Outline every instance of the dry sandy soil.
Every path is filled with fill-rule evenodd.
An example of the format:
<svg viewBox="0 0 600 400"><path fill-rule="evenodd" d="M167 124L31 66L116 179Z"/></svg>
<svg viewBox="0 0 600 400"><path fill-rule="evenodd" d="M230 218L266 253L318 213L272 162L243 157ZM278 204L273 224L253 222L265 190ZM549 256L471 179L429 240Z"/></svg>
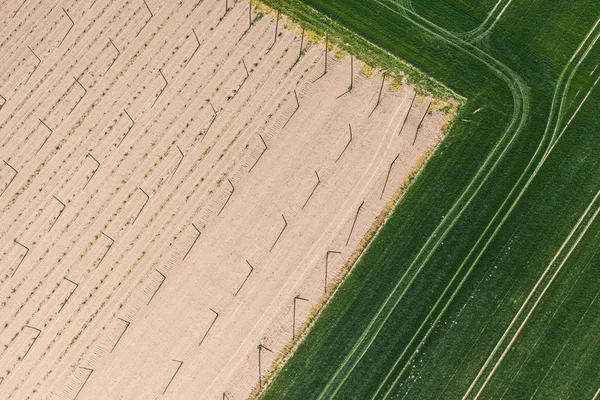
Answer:
<svg viewBox="0 0 600 400"><path fill-rule="evenodd" d="M294 299L297 295L295 321L297 328L361 240L421 154L439 141L443 113L427 114L415 139L416 131L431 99L418 97L411 108L414 90L406 85L399 92L384 86L380 104L374 112L382 77L366 78L355 61L353 90L339 98L349 87L351 59L328 56L328 73L324 76L324 46L312 45L295 65L300 49L300 35L281 26L274 46L275 20L269 14L248 29L248 3L236 3L223 19L224 0L186 1L147 0L153 17L141 0L121 1L4 1L0 6L0 93L5 99L0 115L0 249L0 399L200 399L246 399L259 380L259 344L263 374L292 336ZM326 277L325 254L329 250L342 252L331 254Z"/></svg>

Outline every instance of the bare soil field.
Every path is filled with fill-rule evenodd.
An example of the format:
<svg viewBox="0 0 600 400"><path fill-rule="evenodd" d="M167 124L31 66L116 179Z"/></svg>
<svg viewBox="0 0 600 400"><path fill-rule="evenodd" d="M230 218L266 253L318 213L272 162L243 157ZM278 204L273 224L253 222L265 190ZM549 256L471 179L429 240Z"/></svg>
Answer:
<svg viewBox="0 0 600 400"><path fill-rule="evenodd" d="M119 2L30 0L0 4L0 106L0 398L5 399L246 399L300 325L423 154L438 143L445 114L431 107L432 98L416 96L413 87L392 90L378 75L368 78L359 72L363 65L349 56L339 58L289 28L269 13L249 27L249 4L230 1L226 16L224 0L170 2L161 0Z"/></svg>

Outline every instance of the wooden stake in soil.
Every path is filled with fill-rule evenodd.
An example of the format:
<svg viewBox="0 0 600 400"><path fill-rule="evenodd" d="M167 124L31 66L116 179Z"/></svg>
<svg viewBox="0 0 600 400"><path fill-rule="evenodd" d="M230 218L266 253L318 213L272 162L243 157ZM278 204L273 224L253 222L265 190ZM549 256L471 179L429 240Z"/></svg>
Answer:
<svg viewBox="0 0 600 400"><path fill-rule="evenodd" d="M120 50L117 47L113 42L111 38L109 38L110 43L117 52L117 57L113 58L109 66L103 75L103 76L108 72L119 57L121 54Z"/></svg>
<svg viewBox="0 0 600 400"><path fill-rule="evenodd" d="M363 201L358 208L350 231L347 240L346 245L348 245L350 239L352 234L358 217L362 207L364 205L364 201Z"/></svg>
<svg viewBox="0 0 600 400"><path fill-rule="evenodd" d="M164 391L163 390L163 394L165 394L170 385L179 371L183 363L183 361L181 361L173 359L172 361L179 363L179 365L176 370L174 374L168 383Z"/></svg>
<svg viewBox="0 0 600 400"><path fill-rule="evenodd" d="M350 136L349 140L344 148L338 157L335 161L337 163L344 153L349 146L353 138L351 124L349 124L349 132Z"/></svg>
<svg viewBox="0 0 600 400"><path fill-rule="evenodd" d="M234 295L235 298L239 293L244 285L247 281L252 273L254 269L254 268L247 259L246 262L250 268L250 270L248 274Z"/></svg>
<svg viewBox="0 0 600 400"><path fill-rule="evenodd" d="M25 353L20 360L22 360L26 357L30 350L33 346L40 335L41 334L41 330L37 328L27 325L24 327L37 331L37 334L33 340L33 341Z"/></svg>
<svg viewBox="0 0 600 400"><path fill-rule="evenodd" d="M266 143L263 137L259 133L259 136L262 142L263 142L264 148L263 150L255 162L251 167L248 172L251 172L253 168L257 165L259 161L264 154L268 148Z"/></svg>
<svg viewBox="0 0 600 400"><path fill-rule="evenodd" d="M329 255L332 254L341 254L341 252L339 251L327 251L326 256L325 274L324 285L324 293L328 292L327 291L328 272L328 263Z"/></svg>
<svg viewBox="0 0 600 400"><path fill-rule="evenodd" d="M288 224L286 219L284 215L282 213L282 217L284 221L284 225L283 227L269 251L272 251L275 246L279 240L283 233L287 227Z"/></svg>
<svg viewBox="0 0 600 400"><path fill-rule="evenodd" d="M75 82L84 90L84 93L76 103L74 107L71 110L68 115L70 115L72 111L76 108L83 98L87 92L86 88L80 83L78 79L74 77Z"/></svg>
<svg viewBox="0 0 600 400"><path fill-rule="evenodd" d="M278 25L280 17L280 12L281 11L277 10L276 23L275 36L274 40L274 44L276 43L278 34Z"/></svg>
<svg viewBox="0 0 600 400"><path fill-rule="evenodd" d="M96 162L97 166L92 173L90 177L84 186L82 190L87 186L97 171L99 169L100 165L99 161L93 157L94 156L89 153L86 154L89 156Z"/></svg>
<svg viewBox="0 0 600 400"><path fill-rule="evenodd" d="M213 111L213 117L208 127L202 136L201 141L202 142L207 135L210 129L215 121L217 117L217 112L211 102L209 102L210 105Z"/></svg>
<svg viewBox="0 0 600 400"><path fill-rule="evenodd" d="M430 102L417 127L413 141L412 145L414 146L415 142L416 142L418 133L422 125L425 118L429 112L432 103Z"/></svg>
<svg viewBox="0 0 600 400"><path fill-rule="evenodd" d="M273 351L264 346L260 344L258 346L258 358L259 378L259 388L262 389L262 376L261 357L261 352L263 349L273 353Z"/></svg>
<svg viewBox="0 0 600 400"><path fill-rule="evenodd" d="M308 299L300 297L301 296L295 296L293 302L293 330L292 341L296 340L295 339L295 335L296 319L296 304L297 300L308 301L310 301Z"/></svg>
<svg viewBox="0 0 600 400"><path fill-rule="evenodd" d="M152 300L163 284L166 279L166 276L162 273L156 269L155 268L156 272L157 272L161 275L162 279L160 283L155 291L149 300L147 304L148 306Z"/></svg>
<svg viewBox="0 0 600 400"><path fill-rule="evenodd" d="M228 203L232 196L235 190L236 189L228 177L227 179L231 187L231 190L228 197L226 201L221 208L217 215L218 217Z"/></svg>
<svg viewBox="0 0 600 400"><path fill-rule="evenodd" d="M301 209L304 209L307 204L312 197L320 183L320 178L317 171L315 171L316 176L317 178L317 182L307 199L303 205Z"/></svg>
<svg viewBox="0 0 600 400"><path fill-rule="evenodd" d="M398 134L398 136L400 135L404 127L409 115L413 105L414 105L415 100L417 95L415 91L411 103L403 121L402 125Z"/></svg>
<svg viewBox="0 0 600 400"><path fill-rule="evenodd" d="M197 235L192 244L186 253L183 258L184 261L190 252L194 246L201 235L201 234L200 230L196 227L194 223L191 223L192 227L196 230L197 234Z"/></svg>
<svg viewBox="0 0 600 400"><path fill-rule="evenodd" d="M98 268L110 250L115 241L110 237L103 232L100 233L111 241L111 242L106 251L100 260L96 268Z"/></svg>
<svg viewBox="0 0 600 400"><path fill-rule="evenodd" d="M142 27L138 32L135 37L137 38L138 36L141 32L146 26L153 17L153 14L145 0L143 0L144 3L147 9L150 14L150 18L148 18Z"/></svg>
<svg viewBox="0 0 600 400"><path fill-rule="evenodd" d="M94 371L94 370L90 368L80 367L78 368L83 369L85 370L90 372L89 373L84 382L77 393L73 400L76 400L82 390L88 381Z"/></svg>
<svg viewBox="0 0 600 400"><path fill-rule="evenodd" d="M117 148L118 148L128 135L135 124L135 122L129 114L127 110L124 109L124 111L128 118L130 119L131 123L131 124L128 129L124 136L122 137L117 146Z"/></svg>
<svg viewBox="0 0 600 400"><path fill-rule="evenodd" d="M12 18L14 18L16 15L20 10L27 0L23 0L23 1L16 11L13 14Z"/></svg>
<svg viewBox="0 0 600 400"><path fill-rule="evenodd" d="M351 55L351 60L350 58L351 63L350 78L350 85L347 91L336 97L336 99L338 99L347 94L351 92L353 88L353 82L354 70L353 66L354 64L353 59L353 55Z"/></svg>
<svg viewBox="0 0 600 400"><path fill-rule="evenodd" d="M179 147L180 146L176 145L177 148L180 153L181 157L174 171L169 180L171 180L175 175L183 160L185 156L184 155L182 151Z"/></svg>
<svg viewBox="0 0 600 400"><path fill-rule="evenodd" d="M15 274L19 268L30 250L28 247L19 242L15 239L15 243L26 249L26 252L13 272L11 276L11 278L14 277Z"/></svg>
<svg viewBox="0 0 600 400"><path fill-rule="evenodd" d="M380 200L381 200L385 191L389 178L392 168L394 164L398 159L400 155L401 154L398 154L391 163L389 167L385 182L380 196Z"/></svg>
<svg viewBox="0 0 600 400"><path fill-rule="evenodd" d="M186 67L199 49L201 45L201 42L200 42L196 33L194 29L192 27L192 30L197 42L197 46L193 53L188 60L185 65Z"/></svg>
<svg viewBox="0 0 600 400"><path fill-rule="evenodd" d="M321 75L312 82L314 83L319 80L325 76L327 72L328 56L328 34L326 34L326 43L325 50L324 71L322 75Z"/></svg>
<svg viewBox="0 0 600 400"><path fill-rule="evenodd" d="M237 95L241 90L241 89L246 82L249 77L250 77L249 72L245 63L245 61L242 57L242 60L241 60L245 69L246 75L243 80L239 87L236 89L231 99L235 98Z"/></svg>
<svg viewBox="0 0 600 400"><path fill-rule="evenodd" d="M290 116L286 122L283 126L282 129L286 127L289 122L298 110L300 107L300 106L296 90L294 90L295 99L297 104L297 105L295 109Z"/></svg>
<svg viewBox="0 0 600 400"><path fill-rule="evenodd" d="M59 313L61 312L63 308L71 297L76 289L78 288L78 284L66 277L62 278L76 286L75 287L72 291L71 291L69 295L62 304L58 312Z"/></svg>
<svg viewBox="0 0 600 400"><path fill-rule="evenodd" d="M50 230L51 230L60 217L66 207L66 205L55 196L53 195L52 197L62 205L62 206L61 210L60 210L58 215L52 224L50 228Z"/></svg>
<svg viewBox="0 0 600 400"><path fill-rule="evenodd" d="M168 82L163 74L161 69L159 69L159 72L165 82L165 84L161 90L153 103L151 107L152 108L160 97L168 85Z"/></svg>
<svg viewBox="0 0 600 400"><path fill-rule="evenodd" d="M273 48L277 41L278 33L278 26L280 17L280 13L279 10L277 10L276 15L276 20L275 35L273 44L271 45L267 51L268 54L272 48Z"/></svg>
<svg viewBox="0 0 600 400"><path fill-rule="evenodd" d="M29 45L28 48L38 61L38 62L34 67L34 68L27 78L25 82L25 84L26 84L41 63L41 60L35 53L31 48Z"/></svg>
<svg viewBox="0 0 600 400"><path fill-rule="evenodd" d="M133 222L134 223L142 212L143 210L146 206L149 201L150 197L141 187L138 187L139 190L146 196L146 200L136 216Z"/></svg>
<svg viewBox="0 0 600 400"><path fill-rule="evenodd" d="M43 121L39 118L38 119L50 132L50 134L46 137L41 145L37 150L35 154L37 155L38 153L42 148L53 133L53 130Z"/></svg>
<svg viewBox="0 0 600 400"><path fill-rule="evenodd" d="M385 81L385 71L383 74L382 81L379 93L377 102L375 106L369 115L369 118L377 108L379 106L383 89Z"/></svg>
<svg viewBox="0 0 600 400"><path fill-rule="evenodd" d="M120 341L129 327L130 326L130 322L119 317L117 318L126 324L124 329L113 346L110 352L112 353L112 352Z"/></svg>
<svg viewBox="0 0 600 400"><path fill-rule="evenodd" d="M14 171L14 175L13 176L8 183L4 188L0 194L0 198L2 196L16 177L18 173L18 171L14 168L7 162L4 160L3 159L4 164L5 164Z"/></svg>
<svg viewBox="0 0 600 400"><path fill-rule="evenodd" d="M215 315L214 319L213 320L205 334L201 340L199 344L200 347L201 345L205 339L215 323L219 316L219 315L216 311L211 308L208 309L213 312Z"/></svg>
<svg viewBox="0 0 600 400"><path fill-rule="evenodd" d="M59 48L61 46L63 42L70 32L74 26L75 24L74 22L67 12L63 7L62 9L67 16L71 23L71 25L67 32L60 42L59 44Z"/></svg>

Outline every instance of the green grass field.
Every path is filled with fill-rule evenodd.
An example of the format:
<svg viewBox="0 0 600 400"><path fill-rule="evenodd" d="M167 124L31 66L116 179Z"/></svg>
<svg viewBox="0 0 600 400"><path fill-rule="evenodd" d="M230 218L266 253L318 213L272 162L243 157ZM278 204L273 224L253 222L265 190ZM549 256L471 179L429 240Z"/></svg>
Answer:
<svg viewBox="0 0 600 400"><path fill-rule="evenodd" d="M340 26L396 55L468 99L446 138L299 347L263 395L262 399L454 399L459 398L504 399L591 399L599 396L600 324L600 200L600 87L596 87L600 74L600 6L591 0L468 1L316 0L266 0L269 4L319 32L340 30Z"/></svg>

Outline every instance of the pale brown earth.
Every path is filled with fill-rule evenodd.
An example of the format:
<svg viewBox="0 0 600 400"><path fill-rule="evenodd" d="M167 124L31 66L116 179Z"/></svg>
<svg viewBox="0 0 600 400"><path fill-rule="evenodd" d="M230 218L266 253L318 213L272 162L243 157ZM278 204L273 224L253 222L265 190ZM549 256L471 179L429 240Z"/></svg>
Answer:
<svg viewBox="0 0 600 400"><path fill-rule="evenodd" d="M416 129L431 99L418 96L399 135L415 91L408 86L393 92L386 83L379 107L369 116L377 101L381 76L369 79L358 73L361 64L355 61L354 90L340 98L350 84L350 57L337 60L330 51L328 74L315 81L323 72L324 46L313 45L295 66L301 40L296 32L278 27L283 33L272 48L275 26L272 14L264 17L248 31L248 3L236 3L222 20L224 1L147 1L154 16L144 28L149 13L141 0L112 2L27 0L12 18L22 1L4 1L0 6L0 93L8 100L0 111L0 157L18 171L17 176L4 162L0 167L0 399L205 399L245 399L258 382L258 344L272 351L262 350L262 373L292 337L293 298L298 295L296 321L298 328L325 289L325 253L330 250L342 252L331 256L327 280L331 282L421 155L440 140L443 113L427 114L414 144ZM391 161L398 155L385 190L380 199ZM65 8L76 23L59 47L71 24L61 7ZM348 124L352 124L353 140L336 163L349 138ZM188 60L197 46L192 27L202 43L189 64ZM307 205L301 209L317 182L316 171L321 181ZM364 201L354 229L346 245L358 207ZM164 83L159 68L169 84L153 106ZM288 224L276 245L270 250L284 226L283 214ZM104 74L117 54L109 37L122 53ZM37 61L29 46L42 62L28 80ZM264 149L260 134L269 147L252 170ZM211 125L213 114L208 98L219 114ZM197 236L193 223L202 233L184 259ZM296 89L300 107L294 115ZM242 59L250 70L247 80ZM136 123L132 126L125 109Z"/></svg>

